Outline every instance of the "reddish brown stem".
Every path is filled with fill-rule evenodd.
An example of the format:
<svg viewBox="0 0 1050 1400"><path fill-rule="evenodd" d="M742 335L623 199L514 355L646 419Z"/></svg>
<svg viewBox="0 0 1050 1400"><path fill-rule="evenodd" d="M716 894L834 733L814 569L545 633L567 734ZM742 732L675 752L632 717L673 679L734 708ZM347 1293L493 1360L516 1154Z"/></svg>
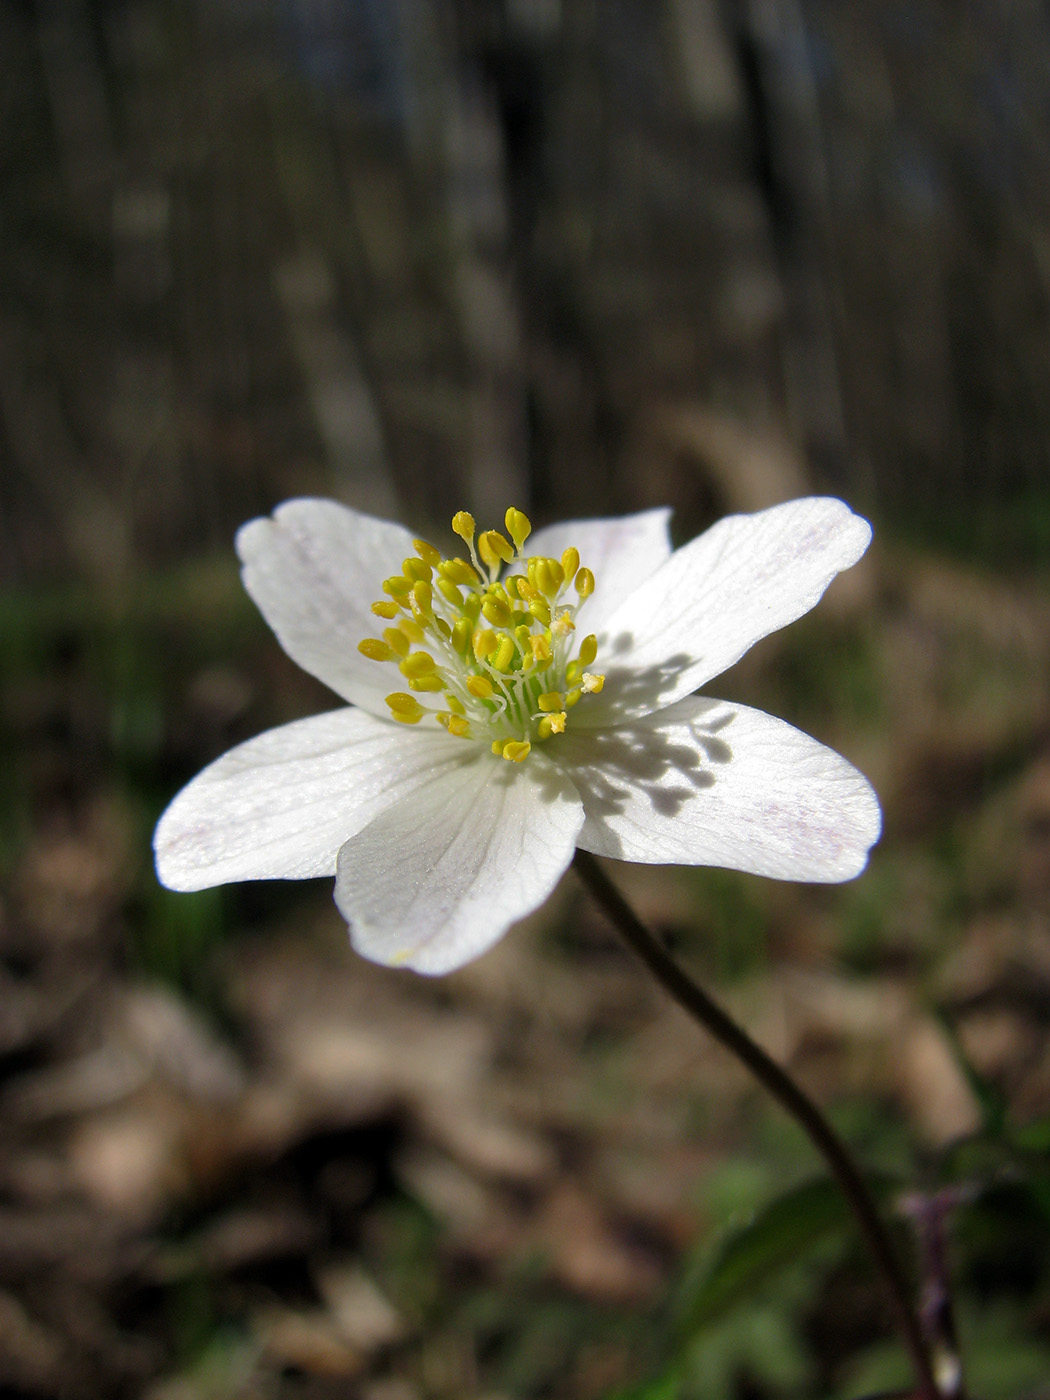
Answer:
<svg viewBox="0 0 1050 1400"><path fill-rule="evenodd" d="M927 1347L899 1260L870 1193L850 1153L815 1103L775 1061L678 965L655 935L642 923L593 855L578 849L574 862L575 870L612 923L669 994L687 1013L734 1055L801 1126L820 1153L848 1201L877 1269L899 1330L915 1368L919 1384L915 1400L944 1400L935 1380Z"/></svg>

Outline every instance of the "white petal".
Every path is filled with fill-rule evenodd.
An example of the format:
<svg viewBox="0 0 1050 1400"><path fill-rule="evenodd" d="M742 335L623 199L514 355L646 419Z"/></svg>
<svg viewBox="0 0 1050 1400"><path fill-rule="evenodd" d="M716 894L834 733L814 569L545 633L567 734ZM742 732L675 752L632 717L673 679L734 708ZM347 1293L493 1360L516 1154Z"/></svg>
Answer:
<svg viewBox="0 0 1050 1400"><path fill-rule="evenodd" d="M475 757L469 766L440 774L409 803L398 803L347 842L339 853L336 901L348 922L354 947L370 960L435 976L456 969L484 952L503 935L510 924L542 904L571 860L584 812L571 782L536 752L518 766L472 746Z"/></svg>
<svg viewBox="0 0 1050 1400"><path fill-rule="evenodd" d="M356 648L361 639L377 636L385 624L369 610L372 603L383 598L382 583L389 576L400 573L403 560L414 553L412 537L402 526L375 519L333 501L306 498L287 501L269 518L254 519L239 530L236 541L245 586L290 658L348 700L382 716L389 715L383 697L404 687L392 667L363 657Z"/></svg>
<svg viewBox="0 0 1050 1400"><path fill-rule="evenodd" d="M526 553L559 559L565 549L573 545L579 550L581 563L594 573L596 590L580 613L578 624L580 635L599 632L609 618L626 598L670 558L671 548L668 529L671 510L662 508L624 517L559 523L539 530L526 542Z"/></svg>
<svg viewBox="0 0 1050 1400"><path fill-rule="evenodd" d="M438 729L411 729L348 707L272 729L229 751L204 770L176 796L159 821L154 840L158 878L171 889L194 890L236 880L334 875L339 847L394 800L409 800L418 788L440 774L462 765L471 747Z"/></svg>
<svg viewBox="0 0 1050 1400"><path fill-rule="evenodd" d="M847 880L860 873L882 826L878 801L868 781L840 755L782 721L747 706L691 696L672 707L609 731L568 732L558 738L557 759L580 791L588 818L577 844L595 853L635 862L717 865L780 879L828 882Z"/></svg>
<svg viewBox="0 0 1050 1400"><path fill-rule="evenodd" d="M606 675L604 691L580 707L573 724L594 729L674 703L732 665L759 639L795 620L815 605L834 576L860 559L872 536L868 523L835 498L804 498L754 514L727 517L675 553L665 565L633 594L608 622L595 667Z"/></svg>

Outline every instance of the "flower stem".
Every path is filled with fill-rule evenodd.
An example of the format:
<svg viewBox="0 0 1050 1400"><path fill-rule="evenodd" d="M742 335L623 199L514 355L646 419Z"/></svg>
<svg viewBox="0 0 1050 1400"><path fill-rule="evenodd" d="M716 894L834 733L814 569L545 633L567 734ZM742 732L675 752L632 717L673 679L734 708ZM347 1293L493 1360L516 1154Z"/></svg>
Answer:
<svg viewBox="0 0 1050 1400"><path fill-rule="evenodd" d="M577 849L573 866L594 898L630 946L665 989L691 1017L725 1046L804 1129L845 1195L876 1264L901 1335L911 1357L919 1382L916 1400L943 1400L933 1374L926 1344L910 1298L910 1290L884 1224L852 1156L815 1103L777 1063L680 967L653 933L640 920L593 855Z"/></svg>

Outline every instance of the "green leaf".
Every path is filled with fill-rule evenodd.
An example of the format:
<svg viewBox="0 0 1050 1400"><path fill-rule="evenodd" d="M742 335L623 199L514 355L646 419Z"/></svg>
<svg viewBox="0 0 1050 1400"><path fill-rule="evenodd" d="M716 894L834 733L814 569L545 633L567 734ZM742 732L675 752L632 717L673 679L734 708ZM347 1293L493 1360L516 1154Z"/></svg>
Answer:
<svg viewBox="0 0 1050 1400"><path fill-rule="evenodd" d="M827 1177L804 1183L769 1203L747 1224L728 1235L698 1283L692 1289L683 1310L683 1329L689 1333L710 1323L742 1298L795 1262L831 1234L843 1230L850 1221L850 1208L838 1185Z"/></svg>
<svg viewBox="0 0 1050 1400"><path fill-rule="evenodd" d="M936 1018L945 1034L952 1055L976 1101L981 1118L983 1132L993 1138L1001 1138L1006 1130L1008 1106L1005 1098L996 1086L976 1069L962 1043L955 1025L947 1011L939 1009L935 1012Z"/></svg>
<svg viewBox="0 0 1050 1400"><path fill-rule="evenodd" d="M681 1384L677 1366L672 1366L668 1370L636 1387L615 1392L608 1400L677 1400Z"/></svg>

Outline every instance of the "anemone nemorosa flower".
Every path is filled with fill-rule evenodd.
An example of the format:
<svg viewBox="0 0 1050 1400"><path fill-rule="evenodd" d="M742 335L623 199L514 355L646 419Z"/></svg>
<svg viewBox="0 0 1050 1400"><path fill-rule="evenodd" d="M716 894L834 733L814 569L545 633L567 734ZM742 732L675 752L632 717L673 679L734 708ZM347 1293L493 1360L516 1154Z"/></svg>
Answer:
<svg viewBox="0 0 1050 1400"><path fill-rule="evenodd" d="M871 527L836 498L807 498L724 520L672 553L665 510L553 526L534 533L520 510L506 512L506 533L476 530L465 511L452 520L470 558L446 557L402 528L325 500L297 499L244 526L236 537L246 587L288 654L349 704L263 733L218 758L178 794L158 823L154 842L159 879L173 890L194 890L234 880L336 876L335 897L359 952L376 961L440 975L477 957L549 895L577 849L633 862L717 865L787 880L838 882L859 875L881 827L877 799L866 779L839 754L759 710L694 694L760 639L812 609L836 573L854 564L868 546Z"/></svg>

